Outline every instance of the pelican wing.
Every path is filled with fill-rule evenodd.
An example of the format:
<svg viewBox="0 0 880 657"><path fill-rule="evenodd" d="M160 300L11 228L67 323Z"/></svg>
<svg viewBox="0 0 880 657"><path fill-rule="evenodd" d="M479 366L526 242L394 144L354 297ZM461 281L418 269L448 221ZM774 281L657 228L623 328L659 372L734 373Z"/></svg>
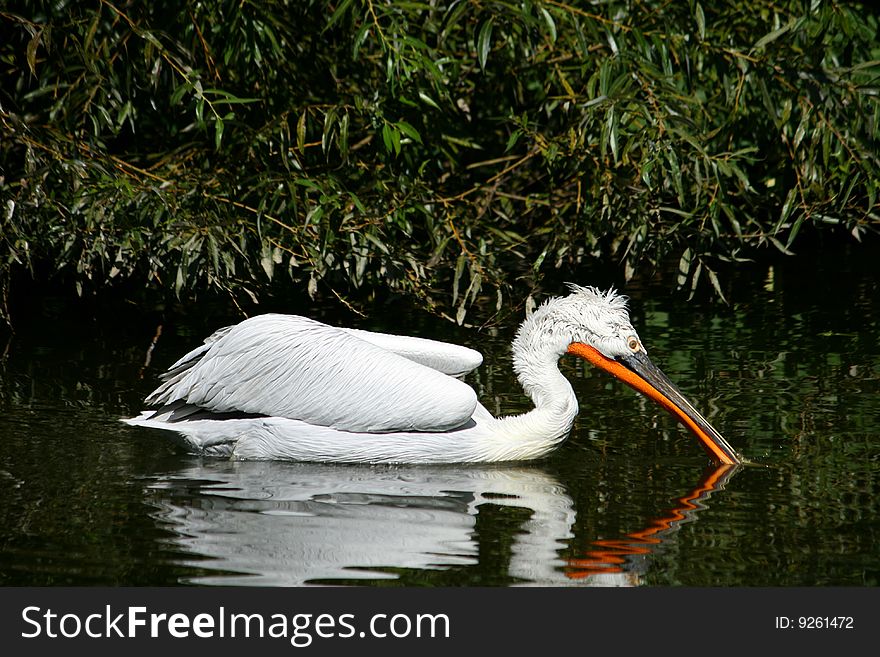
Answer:
<svg viewBox="0 0 880 657"><path fill-rule="evenodd" d="M477 368L482 362L482 355L473 349L443 342L417 337L393 335L343 327L342 330L353 336L448 375L457 377L462 376Z"/></svg>
<svg viewBox="0 0 880 657"><path fill-rule="evenodd" d="M303 317L283 315L261 315L214 334L201 346L184 356L169 369L162 384L146 400L152 405L188 404L216 413L241 412L301 420L308 423L348 431L371 432L410 431L447 431L468 423L478 402L471 387L437 370L379 346L396 336L384 336L369 342L353 332L339 329Z"/></svg>

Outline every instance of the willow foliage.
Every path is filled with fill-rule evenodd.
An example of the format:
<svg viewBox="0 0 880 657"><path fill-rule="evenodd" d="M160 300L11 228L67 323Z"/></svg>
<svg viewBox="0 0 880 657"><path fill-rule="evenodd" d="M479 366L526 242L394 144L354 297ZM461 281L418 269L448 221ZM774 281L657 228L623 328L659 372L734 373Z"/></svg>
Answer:
<svg viewBox="0 0 880 657"><path fill-rule="evenodd" d="M843 228L857 238L880 225L878 214L878 16L862 4L815 1L743 2L571 1L226 0L129 2L54 0L4 3L0 48L0 213L3 295L16 268L37 277L56 275L82 293L122 280L187 297L210 287L257 298L279 285L334 292L342 298L362 299L383 288L405 293L461 322L477 300L493 305L530 289L546 271L606 258L620 263L627 275L670 258L679 259L678 285L690 291L706 280L721 294L716 263L740 259L767 245L788 252L805 225Z"/></svg>

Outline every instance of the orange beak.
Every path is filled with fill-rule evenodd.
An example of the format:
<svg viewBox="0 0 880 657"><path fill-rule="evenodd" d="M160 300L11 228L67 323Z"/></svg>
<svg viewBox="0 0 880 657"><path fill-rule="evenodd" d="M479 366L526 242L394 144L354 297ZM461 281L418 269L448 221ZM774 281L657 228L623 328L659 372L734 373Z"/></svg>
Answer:
<svg viewBox="0 0 880 657"><path fill-rule="evenodd" d="M643 351L636 352L629 356L613 359L608 358L592 347L583 343L576 342L569 345L567 353L581 357L597 367L608 372L659 404L691 430L714 462L721 464L739 464L743 460L714 427L704 418L697 411L661 370L654 365Z"/></svg>

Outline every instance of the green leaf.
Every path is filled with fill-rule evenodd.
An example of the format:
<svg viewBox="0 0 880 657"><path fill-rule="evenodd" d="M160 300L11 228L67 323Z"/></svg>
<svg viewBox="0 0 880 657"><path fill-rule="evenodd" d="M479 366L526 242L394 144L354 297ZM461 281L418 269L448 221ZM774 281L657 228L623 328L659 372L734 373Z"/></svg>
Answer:
<svg viewBox="0 0 880 657"><path fill-rule="evenodd" d="M548 30L550 37L550 41L555 44L557 39L557 30L555 22L552 16L549 11L545 8L541 7L540 11L541 11L544 22Z"/></svg>
<svg viewBox="0 0 880 657"><path fill-rule="evenodd" d="M317 192L322 191L322 188L316 183L312 180L307 178L298 178L294 180L294 184L298 186L304 187L312 191L316 191Z"/></svg>
<svg viewBox="0 0 880 657"><path fill-rule="evenodd" d="M341 19L352 4L353 0L343 0L339 4L322 30L322 34L326 32Z"/></svg>
<svg viewBox="0 0 880 657"><path fill-rule="evenodd" d="M673 149L669 149L666 153L666 158L670 166L670 172L672 179L673 186L676 192L680 206L685 206L685 195L681 169L678 159ZM723 162L719 162L719 166L723 166Z"/></svg>
<svg viewBox="0 0 880 657"><path fill-rule="evenodd" d="M372 243L383 253L388 254L390 253L389 249L386 244L381 241L377 236L370 232L364 232L363 235L364 238Z"/></svg>
<svg viewBox="0 0 880 657"><path fill-rule="evenodd" d="M400 137L401 135L400 131L395 128L391 127L390 132L391 140L395 155L399 155L401 150L401 141Z"/></svg>
<svg viewBox="0 0 880 657"><path fill-rule="evenodd" d="M440 136L441 138L451 143L468 148L481 150L484 148L476 143L468 139L458 137L450 135L444 134Z"/></svg>
<svg viewBox="0 0 880 657"><path fill-rule="evenodd" d="M262 246L260 263L268 279L272 281L274 272L274 260L272 256L272 252L271 245L265 241Z"/></svg>
<svg viewBox="0 0 880 657"><path fill-rule="evenodd" d="M795 129L794 138L792 144L796 150L800 145L807 133L807 129L810 124L810 112L806 110L798 123L797 131Z"/></svg>
<svg viewBox="0 0 880 657"><path fill-rule="evenodd" d="M175 292L178 297L183 288L185 283L185 278L182 264L178 266L177 271L175 282Z"/></svg>
<svg viewBox="0 0 880 657"><path fill-rule="evenodd" d="M679 288L684 287L690 271L692 260L692 252L690 247L687 247L680 258L678 269L677 284Z"/></svg>
<svg viewBox="0 0 880 657"><path fill-rule="evenodd" d="M332 140L337 119L337 114L335 106L326 111L322 134L322 152L327 155Z"/></svg>
<svg viewBox="0 0 880 657"><path fill-rule="evenodd" d="M455 305L459 294L459 289L460 281L466 261L466 256L462 251L457 259L454 273L452 295L452 305Z"/></svg>
<svg viewBox="0 0 880 657"><path fill-rule="evenodd" d="M357 60L360 48L363 44L369 34L371 23L365 20L359 29L353 41L352 54L352 59Z"/></svg>
<svg viewBox="0 0 880 657"><path fill-rule="evenodd" d="M702 269L702 261L698 259L697 265L694 271L693 275L691 279L691 288L690 293L688 299L692 299L694 295L701 275Z"/></svg>
<svg viewBox="0 0 880 657"><path fill-rule="evenodd" d="M797 218L794 223L790 231L788 239L785 246L786 250L790 248L802 225L805 220L807 215L802 212Z"/></svg>
<svg viewBox="0 0 880 657"><path fill-rule="evenodd" d="M423 91L419 91L418 94L419 98L425 103L438 110L441 109L435 100L429 95Z"/></svg>
<svg viewBox="0 0 880 657"><path fill-rule="evenodd" d="M169 98L169 105L172 106L179 104L185 94L190 90L190 86L184 83L179 85L174 89Z"/></svg>
<svg viewBox="0 0 880 657"><path fill-rule="evenodd" d="M792 187L789 191L787 195L781 211L780 217L773 232L774 234L778 233L790 215L794 207L794 202L797 195L797 187Z"/></svg>
<svg viewBox="0 0 880 657"><path fill-rule="evenodd" d="M701 41L705 40L706 34L706 30L705 17L703 9L700 3L697 3L695 7L695 16L697 24L699 38Z"/></svg>
<svg viewBox="0 0 880 657"><path fill-rule="evenodd" d="M382 136L384 145L386 150L389 154L393 152L393 143L391 134L392 130L389 123L384 123L382 130Z"/></svg>
<svg viewBox="0 0 880 657"><path fill-rule="evenodd" d="M26 49L26 58L30 72L34 76L36 76L36 53L42 37L42 29L37 29L28 43Z"/></svg>
<svg viewBox="0 0 880 657"><path fill-rule="evenodd" d="M304 152L306 133L306 128L307 110L304 110L297 122L297 147L300 152Z"/></svg>
<svg viewBox="0 0 880 657"><path fill-rule="evenodd" d="M727 301L721 289L719 281L717 276L713 270L707 266L706 269L710 280L715 290L722 302L726 304Z"/></svg>
<svg viewBox="0 0 880 657"><path fill-rule="evenodd" d="M609 99L605 95L601 95L585 102L581 104L582 109L586 109L599 104Z"/></svg>
<svg viewBox="0 0 880 657"><path fill-rule="evenodd" d="M765 35L754 44L753 51L762 48L771 43L792 29L796 21L792 20L781 27Z"/></svg>
<svg viewBox="0 0 880 657"><path fill-rule="evenodd" d="M768 240L781 252L786 255L794 255L794 253L789 250L785 245L783 245L781 241L776 238L772 236L768 236Z"/></svg>
<svg viewBox="0 0 880 657"><path fill-rule="evenodd" d="M536 274L538 273L548 253L549 245L542 250L542 251L532 264L532 271Z"/></svg>
<svg viewBox="0 0 880 657"><path fill-rule="evenodd" d="M422 139L419 133L412 125L405 121L400 121L395 124L399 131L407 136L414 141L421 144L422 143Z"/></svg>
<svg viewBox="0 0 880 657"><path fill-rule="evenodd" d="M616 116L613 104L609 109L607 115L607 124L606 128L608 132L608 143L612 152L614 163L618 162L617 126Z"/></svg>
<svg viewBox="0 0 880 657"><path fill-rule="evenodd" d="M491 43L493 27L493 19L491 18L483 23L479 33L477 45L478 58L481 69L485 71L488 55L491 49Z"/></svg>
<svg viewBox="0 0 880 657"><path fill-rule="evenodd" d="M349 114L345 113L339 123L339 128L338 145L342 158L347 160L349 153Z"/></svg>
<svg viewBox="0 0 880 657"><path fill-rule="evenodd" d="M522 134L522 130L516 129L518 130L514 130L508 139L505 149L505 153L510 152L517 142Z"/></svg>
<svg viewBox="0 0 880 657"><path fill-rule="evenodd" d="M215 121L215 147L218 151L220 148L223 136L225 124L223 118L217 117Z"/></svg>

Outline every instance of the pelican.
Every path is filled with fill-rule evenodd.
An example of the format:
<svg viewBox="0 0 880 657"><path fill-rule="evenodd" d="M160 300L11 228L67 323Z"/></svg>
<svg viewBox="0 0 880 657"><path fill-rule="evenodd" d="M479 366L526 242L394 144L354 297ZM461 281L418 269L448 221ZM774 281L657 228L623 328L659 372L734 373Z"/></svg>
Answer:
<svg viewBox="0 0 880 657"><path fill-rule="evenodd" d="M199 453L243 459L279 459L326 462L407 463L445 463L518 461L542 458L566 439L578 412L578 403L571 385L558 369L558 359L567 354L578 356L618 378L661 405L691 431L715 463L736 464L742 459L650 359L630 320L625 295L571 284L570 295L548 299L523 321L512 344L513 366L521 385L536 407L525 414L495 418L478 401L475 391L459 378L482 364L482 355L472 349L436 341L330 326L305 317L276 314L259 315L219 330L172 365L161 377L163 383L145 399L151 408L126 423L174 431L182 435L188 446Z"/></svg>

